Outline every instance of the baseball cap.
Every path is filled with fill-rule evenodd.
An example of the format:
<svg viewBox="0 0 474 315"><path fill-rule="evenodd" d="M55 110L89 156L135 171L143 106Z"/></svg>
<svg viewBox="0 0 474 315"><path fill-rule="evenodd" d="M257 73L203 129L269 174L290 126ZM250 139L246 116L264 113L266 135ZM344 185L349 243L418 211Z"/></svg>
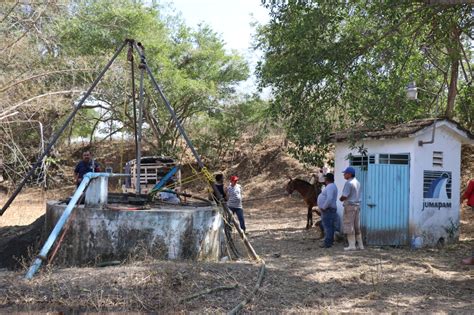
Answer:
<svg viewBox="0 0 474 315"><path fill-rule="evenodd" d="M342 173L348 173L354 175L355 175L355 169L352 167L350 166L346 168Z"/></svg>
<svg viewBox="0 0 474 315"><path fill-rule="evenodd" d="M230 181L238 181L239 177L238 179L238 176L231 176L230 179Z"/></svg>

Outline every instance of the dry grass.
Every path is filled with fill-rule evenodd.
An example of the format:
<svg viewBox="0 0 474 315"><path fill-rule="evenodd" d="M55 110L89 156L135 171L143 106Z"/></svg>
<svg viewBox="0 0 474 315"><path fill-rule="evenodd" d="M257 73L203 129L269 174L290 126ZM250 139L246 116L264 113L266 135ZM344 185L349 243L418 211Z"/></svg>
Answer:
<svg viewBox="0 0 474 315"><path fill-rule="evenodd" d="M257 252L267 263L267 272L261 289L251 303L245 307L244 312L270 313L289 312L301 313L318 312L452 312L469 313L472 309L474 269L460 265L459 261L472 250L474 243L466 232L472 230L472 223L468 226L462 225L462 242L439 249L427 249L414 251L402 248L374 248L348 253L342 250L343 244L338 244L330 250L319 248L319 234L316 229L304 230L305 210L302 200L282 197L271 201L262 201L246 208L250 239ZM23 311L39 312L52 311L71 312L75 311L102 312L133 311L171 313L179 312L220 313L230 310L252 290L258 274L258 266L246 262L210 263L157 261L145 254L134 253L126 265L103 268L45 268L30 282L22 280L23 272L0 272L0 312ZM188 296L220 286L234 286L237 282L238 287L229 291L216 291L182 303Z"/></svg>
<svg viewBox="0 0 474 315"><path fill-rule="evenodd" d="M89 268L52 269L45 270L30 282L23 280L19 281L17 273L6 273L4 277L0 277L0 312L11 311L59 311L66 312L77 311L98 312L135 311L148 312L157 311L169 313L182 310L197 311L204 307L215 312L222 312L233 307L252 284L252 275L257 269L250 265L244 264L239 264L231 271L233 276L229 276L229 267L225 264L189 264L182 262L143 262L116 267L110 267L101 269ZM218 290L189 300L189 296L217 286L222 285L235 289L222 291ZM213 299L217 299L218 303L203 303L209 296ZM240 279L240 285L236 286L235 276ZM230 293L232 298L226 297Z"/></svg>
<svg viewBox="0 0 474 315"><path fill-rule="evenodd" d="M46 200L51 199L58 199L68 197L74 190L75 186L66 186L66 187L59 189L47 191L37 188L28 188L24 190L16 197L14 201L2 216L0 216L0 227L5 226L24 225L28 225L35 221L39 217L45 213L46 207ZM9 196L0 193L0 205L4 204Z"/></svg>

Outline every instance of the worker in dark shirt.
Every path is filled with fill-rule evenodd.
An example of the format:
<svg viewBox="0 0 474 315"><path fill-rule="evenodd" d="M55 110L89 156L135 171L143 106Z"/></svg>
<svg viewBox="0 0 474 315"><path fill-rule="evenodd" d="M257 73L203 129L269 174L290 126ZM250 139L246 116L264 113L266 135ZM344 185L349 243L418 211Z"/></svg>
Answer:
<svg viewBox="0 0 474 315"><path fill-rule="evenodd" d="M217 189L220 193L225 200L226 198L226 194L224 188L224 178L223 174L220 173L215 175L215 185ZM212 197L217 201L219 199L213 191Z"/></svg>
<svg viewBox="0 0 474 315"><path fill-rule="evenodd" d="M90 151L84 151L82 156L82 160L76 165L74 172L74 177L76 185L79 186L85 174L89 172L100 172L100 165L94 160L92 158Z"/></svg>

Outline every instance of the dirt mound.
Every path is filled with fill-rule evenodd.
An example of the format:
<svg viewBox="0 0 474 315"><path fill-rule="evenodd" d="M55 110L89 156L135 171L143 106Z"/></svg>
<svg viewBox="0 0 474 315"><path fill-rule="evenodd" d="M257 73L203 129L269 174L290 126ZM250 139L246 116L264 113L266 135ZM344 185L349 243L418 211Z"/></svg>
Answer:
<svg viewBox="0 0 474 315"><path fill-rule="evenodd" d="M236 147L235 151L232 155L225 158L220 168L225 169L224 173L227 178L233 175L239 176L246 197L257 197L263 194L269 194L284 193L283 188L288 180L289 176L309 180L312 172L315 172L315 168L311 168L302 164L287 153L284 138L280 136L270 136L261 143L257 144L248 143L244 138Z"/></svg>
<svg viewBox="0 0 474 315"><path fill-rule="evenodd" d="M243 188L244 198L252 198L276 194L284 192L284 188L289 176L293 177L298 177L309 181L311 174L315 172L316 168L306 167L287 153L284 138L280 136L270 136L260 143L255 144L247 139L243 139L236 145L235 150L223 158L220 162L206 165L212 173L223 172L226 184L228 183L230 176L237 175ZM198 180L184 186L184 189L195 193L202 194L208 189L208 184L202 180ZM193 171L198 169L197 165L191 157L187 157L187 163L182 164L182 178L185 179L193 175Z"/></svg>
<svg viewBox="0 0 474 315"><path fill-rule="evenodd" d="M42 239L45 222L45 216L43 215L30 225L22 226L8 226L0 228L0 268L16 269L21 267L21 262L30 258L30 254L37 252L38 244L42 243Z"/></svg>

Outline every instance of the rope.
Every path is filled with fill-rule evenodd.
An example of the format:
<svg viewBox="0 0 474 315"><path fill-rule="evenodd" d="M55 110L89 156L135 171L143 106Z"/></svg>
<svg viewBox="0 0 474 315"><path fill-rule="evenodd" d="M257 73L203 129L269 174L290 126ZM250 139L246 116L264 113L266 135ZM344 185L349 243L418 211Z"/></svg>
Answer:
<svg viewBox="0 0 474 315"><path fill-rule="evenodd" d="M187 163L194 174L181 181L181 185L189 183L197 180L201 180L203 184L208 185L214 182L214 176L210 173L208 169L204 167L199 171L194 168L190 163ZM232 252L235 256L237 258L241 256L233 240L232 235L232 220L227 216L232 215L221 209L221 215L224 221L224 229L227 242ZM177 183L172 183L162 187L157 190L151 192L155 194L160 191L170 190L176 187ZM168 191L179 195L180 194L173 191ZM183 193L182 195L186 197Z"/></svg>
<svg viewBox="0 0 474 315"><path fill-rule="evenodd" d="M120 167L123 167L124 165L124 157L125 135L124 137L125 132L123 130L121 134L120 154ZM122 122L125 122L126 118L126 114L128 107L127 96L126 92L124 98L125 98L124 103L122 114ZM122 183L122 178L119 178L119 181L121 185ZM119 171L119 172L120 173L122 170Z"/></svg>
<svg viewBox="0 0 474 315"><path fill-rule="evenodd" d="M222 218L224 222L224 230L227 241L227 243L235 257L235 258L239 258L241 255L236 246L233 240L232 235L232 225L228 217L230 214L225 211L224 211L222 207L217 207L219 210L221 214Z"/></svg>
<svg viewBox="0 0 474 315"><path fill-rule="evenodd" d="M201 172L210 183L214 182L214 176L210 173L206 167L203 167L201 170Z"/></svg>

